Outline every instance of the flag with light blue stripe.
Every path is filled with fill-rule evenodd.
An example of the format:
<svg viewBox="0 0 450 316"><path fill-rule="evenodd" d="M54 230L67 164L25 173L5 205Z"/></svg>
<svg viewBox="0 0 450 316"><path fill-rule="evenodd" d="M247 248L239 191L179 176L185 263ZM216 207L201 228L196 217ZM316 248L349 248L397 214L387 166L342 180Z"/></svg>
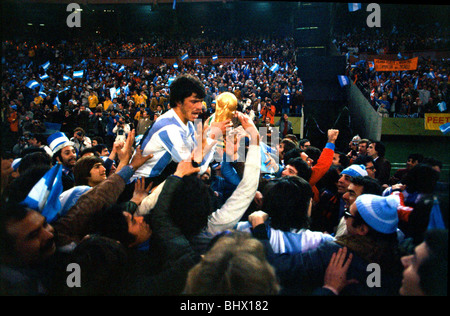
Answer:
<svg viewBox="0 0 450 316"><path fill-rule="evenodd" d="M55 105L59 110L61 106L61 104L59 100L59 95L56 95L55 100L54 98L53 105Z"/></svg>
<svg viewBox="0 0 450 316"><path fill-rule="evenodd" d="M63 81L73 80L72 79L72 78L66 75L63 75Z"/></svg>
<svg viewBox="0 0 450 316"><path fill-rule="evenodd" d="M33 80L29 81L26 85L28 88L33 89L34 89L40 85L36 80Z"/></svg>
<svg viewBox="0 0 450 316"><path fill-rule="evenodd" d="M49 68L50 64L50 63L48 60L47 62L41 65L41 67L45 70L47 70Z"/></svg>
<svg viewBox="0 0 450 316"><path fill-rule="evenodd" d="M80 70L78 71L74 71L73 74L73 78L82 78L84 73L84 70Z"/></svg>
<svg viewBox="0 0 450 316"><path fill-rule="evenodd" d="M178 64L175 62L173 65L174 68L177 69L178 69Z"/></svg>
<svg viewBox="0 0 450 316"><path fill-rule="evenodd" d="M348 3L348 10L351 12L353 12L361 9L361 3Z"/></svg>
<svg viewBox="0 0 450 316"><path fill-rule="evenodd" d="M187 53L183 55L182 54L181 59L182 61L186 60L190 57L189 56Z"/></svg>
<svg viewBox="0 0 450 316"><path fill-rule="evenodd" d="M338 78L340 86L343 87L349 84L350 82L348 77L343 75L339 75Z"/></svg>
<svg viewBox="0 0 450 316"><path fill-rule="evenodd" d="M270 67L270 71L275 72L279 70L280 66L276 63Z"/></svg>
<svg viewBox="0 0 450 316"><path fill-rule="evenodd" d="M218 55L213 55L212 58L212 60L217 60L218 59Z"/></svg>
<svg viewBox="0 0 450 316"><path fill-rule="evenodd" d="M445 101L441 101L441 102L437 104L438 107L441 112L443 112L447 110L446 102Z"/></svg>
<svg viewBox="0 0 450 316"><path fill-rule="evenodd" d="M50 77L45 73L44 75L40 76L40 79L43 80L47 79Z"/></svg>
<svg viewBox="0 0 450 316"><path fill-rule="evenodd" d="M59 216L61 209L61 203L59 199L60 194L63 192L62 175L62 164L58 164L53 167L36 183L22 203L32 209L41 213L49 223L53 222Z"/></svg>
<svg viewBox="0 0 450 316"><path fill-rule="evenodd" d="M444 134L446 134L450 132L450 122L447 123L442 125L440 125L439 129L440 127L440 131Z"/></svg>

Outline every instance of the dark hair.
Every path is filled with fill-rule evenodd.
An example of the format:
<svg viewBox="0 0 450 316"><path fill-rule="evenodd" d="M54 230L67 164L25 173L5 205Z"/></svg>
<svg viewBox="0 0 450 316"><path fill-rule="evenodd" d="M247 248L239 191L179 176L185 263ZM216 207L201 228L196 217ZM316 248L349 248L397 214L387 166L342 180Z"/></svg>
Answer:
<svg viewBox="0 0 450 316"><path fill-rule="evenodd" d="M309 181L311 177L312 173L312 170L306 162L301 158L295 158L289 160L288 165L290 165L294 167L297 171L297 176L298 176L307 181Z"/></svg>
<svg viewBox="0 0 450 316"><path fill-rule="evenodd" d="M101 152L102 152L104 148L108 148L105 144L101 143L99 143L99 144L92 147L93 149L94 147L95 152L98 152L96 153L101 154Z"/></svg>
<svg viewBox="0 0 450 316"><path fill-rule="evenodd" d="M448 278L448 230L428 230L425 234L424 241L426 244L428 251L428 256L418 268L418 274L420 278L420 287L427 295L436 296L447 296L447 282L445 282Z"/></svg>
<svg viewBox="0 0 450 316"><path fill-rule="evenodd" d="M301 139L299 142L299 146L304 146L305 143L310 142L308 139L304 138L305 139Z"/></svg>
<svg viewBox="0 0 450 316"><path fill-rule="evenodd" d="M334 153L339 155L339 162L342 168L343 168L342 170L346 168L350 165L350 161L348 157L343 153L338 151L334 151L336 152Z"/></svg>
<svg viewBox="0 0 450 316"><path fill-rule="evenodd" d="M45 166L51 166L51 158L45 151L43 152L37 151L39 152L36 152L30 153L26 155L21 159L20 164L18 170L20 174L31 168L36 168L34 167L42 165Z"/></svg>
<svg viewBox="0 0 450 316"><path fill-rule="evenodd" d="M289 163L289 160L295 158L299 158L301 153L305 151L297 147L295 148L285 152L284 156L283 156L285 165L286 164Z"/></svg>
<svg viewBox="0 0 450 316"><path fill-rule="evenodd" d="M95 295L120 295L125 285L126 285L128 264L128 254L125 247L117 241L103 236L92 235L84 240L69 254L68 263L75 263L79 265L82 272L82 287L73 287L61 286L63 295L88 296ZM56 294L61 295L61 293Z"/></svg>
<svg viewBox="0 0 450 316"><path fill-rule="evenodd" d="M80 159L84 155L88 153L93 153L95 157L96 156L98 157L99 155L94 147L90 147L83 149L79 154Z"/></svg>
<svg viewBox="0 0 450 316"><path fill-rule="evenodd" d="M92 141L96 140L98 144L103 144L104 142L103 138L100 136L95 136L91 139Z"/></svg>
<svg viewBox="0 0 450 316"><path fill-rule="evenodd" d="M131 244L136 240L136 236L129 233L128 227L128 223L123 213L127 209L121 204L116 203L107 207L103 207L100 211L94 214L91 220L93 232L100 235L116 240L127 246Z"/></svg>
<svg viewBox="0 0 450 316"><path fill-rule="evenodd" d="M433 193L434 189L439 178L439 173L435 170L429 165L420 163L413 167L405 176L402 180L403 184L405 184L407 192L412 193L416 192L425 193Z"/></svg>
<svg viewBox="0 0 450 316"><path fill-rule="evenodd" d="M337 183L340 177L340 168L339 166L331 165L329 169L324 175L317 183L316 185L317 189L321 192L324 190L326 190L333 193L333 194L337 193Z"/></svg>
<svg viewBox="0 0 450 316"><path fill-rule="evenodd" d="M426 164L432 167L434 166L438 166L441 170L443 166L442 162L432 157L427 157L423 159L422 163L425 164Z"/></svg>
<svg viewBox="0 0 450 316"><path fill-rule="evenodd" d="M14 254L15 245L15 241L12 236L9 235L7 231L7 226L10 221L14 221L15 222L23 220L27 216L29 209L25 206L19 203L15 202L9 202L5 204L3 202L0 211L0 260L7 256Z"/></svg>
<svg viewBox="0 0 450 316"><path fill-rule="evenodd" d="M207 226L208 218L212 211L212 203L211 192L208 187L202 180L198 178L196 174L185 176L182 179L183 184L178 186L174 193L174 197L170 203L169 213L173 221L175 226L179 227L183 234L189 239L201 232L201 230Z"/></svg>
<svg viewBox="0 0 450 316"><path fill-rule="evenodd" d="M361 155L363 156L358 156L353 162L352 164L362 165L361 164L365 166L366 164L370 162L374 163L374 162L373 158L367 155Z"/></svg>
<svg viewBox="0 0 450 316"><path fill-rule="evenodd" d="M73 169L74 178L76 186L81 185L88 185L88 178L90 178L90 172L94 165L98 163L104 164L103 160L99 157L95 156L89 156L81 158L77 161Z"/></svg>
<svg viewBox="0 0 450 316"><path fill-rule="evenodd" d="M408 160L411 159L414 161L418 161L418 163L421 163L423 161L424 157L422 154L418 153L413 153L408 156Z"/></svg>
<svg viewBox="0 0 450 316"><path fill-rule="evenodd" d="M264 188L262 211L266 212L270 216L271 220L270 222L272 227L284 231L288 231L292 228L300 229L309 227L308 209L313 193L311 187L307 181L297 176L288 176L271 180Z"/></svg>
<svg viewBox="0 0 450 316"><path fill-rule="evenodd" d="M14 202L19 203L23 201L27 196L30 191L33 187L45 174L51 167L48 165L40 165L29 169L24 172L20 174L20 176L12 181L4 191L2 199L7 202Z"/></svg>
<svg viewBox="0 0 450 316"><path fill-rule="evenodd" d="M284 146L283 153L286 153L293 149L295 149L297 147L295 143L295 142L290 139L286 138L283 138L281 142Z"/></svg>
<svg viewBox="0 0 450 316"><path fill-rule="evenodd" d="M384 157L386 152L386 149L383 143L376 141L374 143L373 141L375 151L377 151L379 157Z"/></svg>
<svg viewBox="0 0 450 316"><path fill-rule="evenodd" d="M358 176L360 177L351 177L350 182L354 184L355 185L364 187L363 188L363 193L366 194L372 194L381 196L383 191L383 189L378 180L372 178L368 176L363 176L365 177Z"/></svg>
<svg viewBox="0 0 450 316"><path fill-rule="evenodd" d="M314 166L317 162L321 154L321 150L318 148L313 146L309 146L305 149L305 153L312 159L313 159L313 164Z"/></svg>
<svg viewBox="0 0 450 316"><path fill-rule="evenodd" d="M206 96L205 88L201 81L197 77L190 75L186 74L177 77L170 85L170 104L171 108L176 107L178 102L182 102L193 94L196 94L196 97L202 99Z"/></svg>

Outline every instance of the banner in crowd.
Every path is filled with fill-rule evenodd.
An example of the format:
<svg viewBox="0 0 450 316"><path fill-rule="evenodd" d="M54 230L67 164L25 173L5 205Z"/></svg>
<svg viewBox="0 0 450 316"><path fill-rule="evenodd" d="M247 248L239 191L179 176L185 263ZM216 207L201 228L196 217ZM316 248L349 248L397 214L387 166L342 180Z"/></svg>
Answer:
<svg viewBox="0 0 450 316"><path fill-rule="evenodd" d="M392 60L374 59L375 72L376 71L399 71L416 70L417 68L418 61L418 57L414 57L414 58L402 60Z"/></svg>
<svg viewBox="0 0 450 316"><path fill-rule="evenodd" d="M440 130L440 126L442 125L450 122L450 113L425 113L425 117L424 121L425 127L423 127L427 130Z"/></svg>

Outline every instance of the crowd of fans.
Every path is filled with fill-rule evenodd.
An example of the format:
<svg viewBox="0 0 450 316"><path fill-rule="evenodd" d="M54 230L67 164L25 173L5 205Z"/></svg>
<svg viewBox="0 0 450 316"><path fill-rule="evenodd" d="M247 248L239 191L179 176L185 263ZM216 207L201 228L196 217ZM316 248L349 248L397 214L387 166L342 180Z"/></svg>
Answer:
<svg viewBox="0 0 450 316"><path fill-rule="evenodd" d="M414 52L419 51L445 51L448 46L447 29L438 25L432 28L416 26L414 30L410 28L395 27L388 31L366 29L355 30L344 35L337 36L334 42L340 53L357 58L352 62L348 62L347 73L351 79L358 87L377 112L384 117L424 117L424 113L445 113L449 111L447 105L449 100L448 93L448 71L450 66L448 56L443 58L419 57L417 70L413 70L393 72L378 72L374 70L373 60L365 60L360 54L371 56L394 55L396 60L400 60L415 57Z"/></svg>
<svg viewBox="0 0 450 316"><path fill-rule="evenodd" d="M301 115L304 103L302 82L297 73L292 40L248 39L244 40L208 41L200 39L181 41L161 39L139 43L3 43L2 76L2 209L0 216L0 285L2 294L37 295L179 295L277 295L447 295L446 286L438 280L447 279L447 257L448 183L439 182L442 162L426 154L415 153L408 158L404 169L392 175L383 143L355 136L346 148L336 148L339 130L328 129L326 145L322 148L293 134L288 115ZM206 153L198 159L194 154L199 144L193 140L193 117L197 117L224 132L226 127L239 125L246 131L245 140L228 147L230 139L222 140L227 153L220 151L220 139L208 139L220 156L231 154L233 160L212 160L205 165ZM433 100L446 100L447 73L439 61L431 61L437 79L419 78L420 87L428 87ZM402 104L415 95L410 86L417 73L399 76L399 81L382 92L389 95L392 90L400 100L395 112L411 115L415 110L403 110ZM46 211L53 192L45 195L36 186L49 186L46 176L60 167L62 186L55 217L50 217ZM216 114L217 97L228 92L235 96L238 106L232 121L214 122L207 120ZM375 74L365 67L352 69L353 78L377 89L376 82L394 81L391 73ZM67 284L67 264L76 262L82 267L84 283L80 287ZM280 143L274 147L258 129L261 125L279 129ZM189 54L188 60L177 59L177 64L149 63L143 56L163 57L167 55L179 57ZM144 169L155 170L162 164L168 164L159 178L140 178ZM115 64L114 57L130 57L135 60L127 65ZM380 273L369 281L368 264L375 264ZM430 65L419 60L421 71L428 72ZM201 64L194 56L212 56ZM244 149L243 161L236 158L242 145ZM274 115L284 115L275 127ZM220 56L228 56L231 61L220 62ZM74 75L82 70L80 79Z"/></svg>

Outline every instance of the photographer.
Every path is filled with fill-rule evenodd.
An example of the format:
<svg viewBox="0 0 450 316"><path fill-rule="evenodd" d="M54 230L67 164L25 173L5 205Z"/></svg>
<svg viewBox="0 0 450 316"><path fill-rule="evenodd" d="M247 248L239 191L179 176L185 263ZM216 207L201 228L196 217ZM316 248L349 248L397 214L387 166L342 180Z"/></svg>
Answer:
<svg viewBox="0 0 450 316"><path fill-rule="evenodd" d="M91 138L87 137L85 131L81 127L77 127L74 131L74 136L69 140L74 143L73 147L77 150L78 153L84 150L84 149L92 147Z"/></svg>
<svg viewBox="0 0 450 316"><path fill-rule="evenodd" d="M117 121L116 125L113 129L113 133L116 135L115 142L117 142L121 141L125 142L126 139L129 132L130 132L130 128L129 124L126 123L123 116L120 116L119 120Z"/></svg>

